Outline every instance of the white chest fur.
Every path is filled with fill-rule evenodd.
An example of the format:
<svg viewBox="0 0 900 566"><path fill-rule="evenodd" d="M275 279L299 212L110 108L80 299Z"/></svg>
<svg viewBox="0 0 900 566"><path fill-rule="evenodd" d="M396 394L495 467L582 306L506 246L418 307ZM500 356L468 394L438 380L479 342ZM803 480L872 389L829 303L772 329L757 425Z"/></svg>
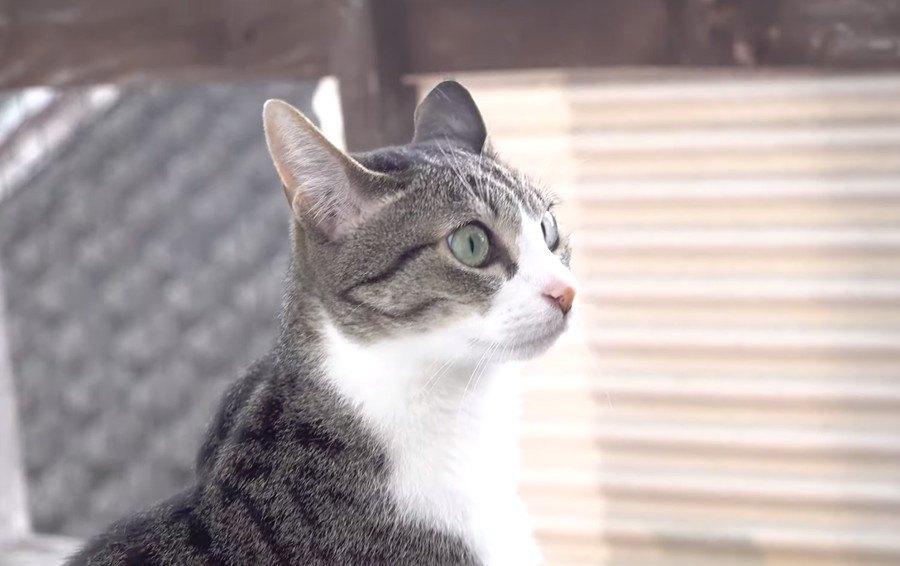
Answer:
<svg viewBox="0 0 900 566"><path fill-rule="evenodd" d="M392 463L391 492L408 521L424 524L463 537L487 566L526 565L539 564L540 558L522 502L517 495L519 398L516 382L508 372L488 365L431 362L421 354L439 348L443 337L438 335L401 339L368 347L353 343L332 328L327 332L329 377L340 392L359 407L374 430L388 445Z"/></svg>

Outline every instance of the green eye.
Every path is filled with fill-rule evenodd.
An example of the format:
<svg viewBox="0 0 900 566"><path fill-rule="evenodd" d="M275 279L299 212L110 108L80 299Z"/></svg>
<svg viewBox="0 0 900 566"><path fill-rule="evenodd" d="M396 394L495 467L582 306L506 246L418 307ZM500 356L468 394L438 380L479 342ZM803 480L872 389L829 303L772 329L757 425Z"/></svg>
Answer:
<svg viewBox="0 0 900 566"><path fill-rule="evenodd" d="M488 258L490 247L489 239L486 230L475 224L467 224L454 232L449 238L449 246L454 256L460 261L466 265L472 267L479 267L483 265Z"/></svg>
<svg viewBox="0 0 900 566"><path fill-rule="evenodd" d="M551 251L555 251L559 243L559 236L557 223L555 218L549 210L544 215L541 222L541 227L545 242Z"/></svg>

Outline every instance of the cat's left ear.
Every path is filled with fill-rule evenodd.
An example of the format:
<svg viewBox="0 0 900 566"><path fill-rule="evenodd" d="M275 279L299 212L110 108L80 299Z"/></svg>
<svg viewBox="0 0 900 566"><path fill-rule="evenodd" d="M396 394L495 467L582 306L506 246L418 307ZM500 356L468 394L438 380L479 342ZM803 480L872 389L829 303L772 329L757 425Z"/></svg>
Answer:
<svg viewBox="0 0 900 566"><path fill-rule="evenodd" d="M468 90L456 81L447 80L434 87L415 110L415 130L413 143L437 142L442 143L453 143L475 154L480 154L486 149L487 139L487 131L481 114Z"/></svg>
<svg viewBox="0 0 900 566"><path fill-rule="evenodd" d="M263 115L267 145L295 217L302 225L316 230L329 239L335 240L348 233L379 206L377 196L391 179L386 175L369 170L333 144L298 110L282 100L270 100L265 103Z"/></svg>

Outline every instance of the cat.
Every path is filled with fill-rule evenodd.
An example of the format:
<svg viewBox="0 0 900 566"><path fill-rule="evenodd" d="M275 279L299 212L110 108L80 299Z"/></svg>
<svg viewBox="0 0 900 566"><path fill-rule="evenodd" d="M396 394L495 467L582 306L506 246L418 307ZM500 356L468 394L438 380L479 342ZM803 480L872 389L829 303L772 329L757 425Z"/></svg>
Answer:
<svg viewBox="0 0 900 566"><path fill-rule="evenodd" d="M293 252L276 346L227 391L198 454L194 486L155 506L112 525L68 561L67 565L369 565L526 566L542 561L522 502L517 493L518 382L502 368L544 352L568 326L575 293L568 240L558 231L551 196L499 160L488 142L484 121L468 90L450 80L435 87L416 108L414 137L409 144L350 155L331 145L309 120L285 102L270 99L263 110L267 145L293 214Z"/></svg>

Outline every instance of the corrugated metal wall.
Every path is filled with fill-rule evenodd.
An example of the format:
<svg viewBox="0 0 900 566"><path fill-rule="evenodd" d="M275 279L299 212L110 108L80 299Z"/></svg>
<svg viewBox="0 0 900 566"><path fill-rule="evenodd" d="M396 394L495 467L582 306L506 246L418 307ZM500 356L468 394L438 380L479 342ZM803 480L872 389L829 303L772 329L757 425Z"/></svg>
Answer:
<svg viewBox="0 0 900 566"><path fill-rule="evenodd" d="M497 147L509 160L540 176L567 200L564 226L574 232L575 266L581 282L580 329L531 370L525 440L526 472L523 489L535 516L549 565L900 565L900 76L823 77L747 76L523 76L469 78Z"/></svg>

